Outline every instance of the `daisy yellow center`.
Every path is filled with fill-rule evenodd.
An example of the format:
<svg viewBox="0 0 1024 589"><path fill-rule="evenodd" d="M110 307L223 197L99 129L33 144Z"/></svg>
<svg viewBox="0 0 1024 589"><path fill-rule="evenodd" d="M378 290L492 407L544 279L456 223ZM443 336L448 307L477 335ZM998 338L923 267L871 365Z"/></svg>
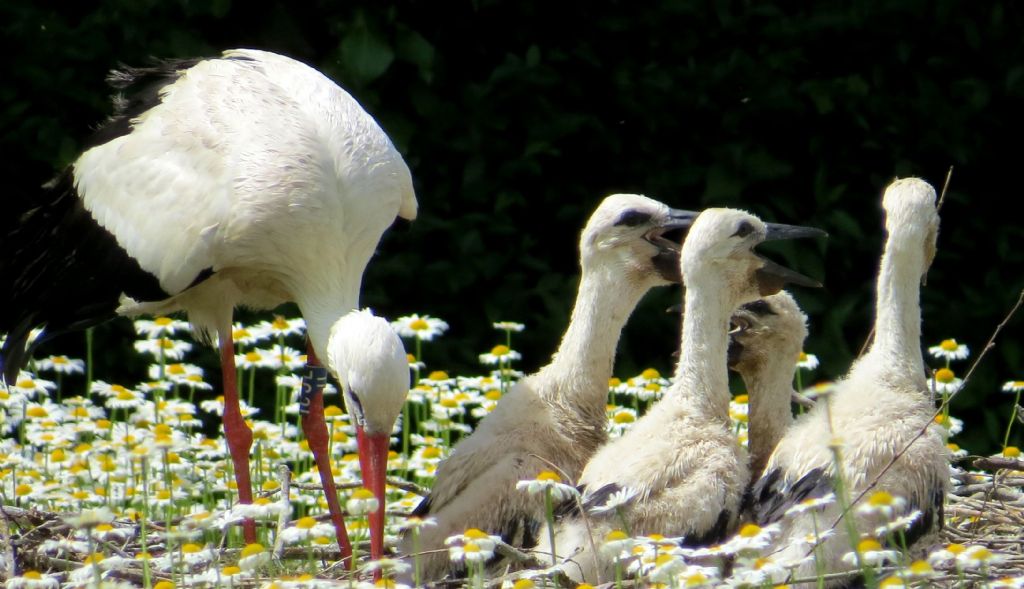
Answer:
<svg viewBox="0 0 1024 589"><path fill-rule="evenodd" d="M159 342L159 346L164 349L171 349L174 347L174 343L172 340L165 338L161 338Z"/></svg>
<svg viewBox="0 0 1024 589"><path fill-rule="evenodd" d="M324 409L324 413L325 417L335 417L342 416L343 412L340 407L334 405L330 405Z"/></svg>
<svg viewBox="0 0 1024 589"><path fill-rule="evenodd" d="M650 382L645 385L645 389L649 391L653 391L656 392L661 390L661 386L657 383L653 382Z"/></svg>
<svg viewBox="0 0 1024 589"><path fill-rule="evenodd" d="M428 380L445 380L449 379L448 373L444 371L432 371L428 376Z"/></svg>
<svg viewBox="0 0 1024 589"><path fill-rule="evenodd" d="M881 587L890 587L903 586L904 584L902 580L899 577L893 576L885 579L878 585Z"/></svg>
<svg viewBox="0 0 1024 589"><path fill-rule="evenodd" d="M154 319L153 323L156 325L161 327L170 325L172 323L172 319L168 317L161 316Z"/></svg>
<svg viewBox="0 0 1024 589"><path fill-rule="evenodd" d="M609 542L625 540L628 537L624 531L620 530L613 530L606 535L604 539L605 542Z"/></svg>
<svg viewBox="0 0 1024 589"><path fill-rule="evenodd" d="M641 377L645 379L650 380L660 378L660 372L653 368L647 368L641 373Z"/></svg>
<svg viewBox="0 0 1024 589"><path fill-rule="evenodd" d="M407 363L414 363L418 360L416 360L416 356L414 354L408 353L406 356Z"/></svg>
<svg viewBox="0 0 1024 589"><path fill-rule="evenodd" d="M635 416L631 413L627 411L619 411L614 415L613 420L617 423L621 424L626 423L631 423L636 420Z"/></svg>
<svg viewBox="0 0 1024 589"><path fill-rule="evenodd" d="M702 573L698 572L692 575L691 575L686 578L686 586L694 586L701 585L707 582L708 578Z"/></svg>
<svg viewBox="0 0 1024 589"><path fill-rule="evenodd" d="M172 582L164 580L165 581L160 581L153 586L153 589L174 589L175 585Z"/></svg>
<svg viewBox="0 0 1024 589"><path fill-rule="evenodd" d="M415 331L420 331L425 330L429 328L429 324L424 320L418 318L409 323L409 328Z"/></svg>
<svg viewBox="0 0 1024 589"><path fill-rule="evenodd" d="M1003 456L1009 458L1016 458L1021 456L1021 451L1018 447L1014 446L1006 446L1003 451Z"/></svg>
<svg viewBox="0 0 1024 589"><path fill-rule="evenodd" d="M185 373L185 369L183 365L179 363L174 364L166 366L166 372L169 374L179 375Z"/></svg>
<svg viewBox="0 0 1024 589"><path fill-rule="evenodd" d="M876 540L868 538L860 541L857 546L857 552L862 553L881 550L882 548L881 544Z"/></svg>
<svg viewBox="0 0 1024 589"><path fill-rule="evenodd" d="M468 542L463 545L463 551L466 553L477 553L481 550L479 546L475 543L471 542Z"/></svg>
<svg viewBox="0 0 1024 589"><path fill-rule="evenodd" d="M871 495L868 501L870 505L878 507L883 506L889 506L893 504L894 499L892 495L885 491L877 491Z"/></svg>
<svg viewBox="0 0 1024 589"><path fill-rule="evenodd" d="M299 519L295 524L296 528L301 529L310 529L314 527L317 522L314 518L309 516L306 516Z"/></svg>
<svg viewBox="0 0 1024 589"><path fill-rule="evenodd" d="M155 435L164 436L170 436L173 431L169 425L165 424L156 424L153 429Z"/></svg>
<svg viewBox="0 0 1024 589"><path fill-rule="evenodd" d="M453 408L458 407L458 403L456 399L452 397L446 397L441 399L440 405L447 408Z"/></svg>
<svg viewBox="0 0 1024 589"><path fill-rule="evenodd" d="M36 580L42 580L42 574L34 570L30 570L25 572L22 576L24 578Z"/></svg>
<svg viewBox="0 0 1024 589"><path fill-rule="evenodd" d="M64 365L69 363L69 359L67 357L63 356L57 356L52 358L52 360L53 364L58 365Z"/></svg>
<svg viewBox="0 0 1024 589"><path fill-rule="evenodd" d="M118 400L126 401L134 399L134 395L129 391L123 390L118 392L117 397Z"/></svg>
<svg viewBox="0 0 1024 589"><path fill-rule="evenodd" d="M465 530L463 536L472 540L479 540L488 538L488 534L481 530L476 528L472 528Z"/></svg>
<svg viewBox="0 0 1024 589"><path fill-rule="evenodd" d="M969 554L975 560L979 561L983 561L990 560L993 555L991 551L984 547L978 547Z"/></svg>
<svg viewBox="0 0 1024 589"><path fill-rule="evenodd" d="M240 555L242 559L243 558L255 555L261 553L265 551L264 545L257 543L253 543L245 546Z"/></svg>
<svg viewBox="0 0 1024 589"><path fill-rule="evenodd" d="M958 348L957 342L953 339L945 339L940 344L940 348L945 351L950 352L956 351Z"/></svg>
<svg viewBox="0 0 1024 589"><path fill-rule="evenodd" d="M484 395L485 398L492 401L496 401L501 399L501 391L497 389L492 389L487 391Z"/></svg>
<svg viewBox="0 0 1024 589"><path fill-rule="evenodd" d="M951 553L955 555L955 554L959 554L965 551L965 547L961 544L956 543L952 543L946 546L946 550Z"/></svg>
<svg viewBox="0 0 1024 589"><path fill-rule="evenodd" d="M38 418L46 417L48 414L45 408L41 406L32 406L27 409L26 413L27 417Z"/></svg>
<svg viewBox="0 0 1024 589"><path fill-rule="evenodd" d="M749 538L757 536L761 532L761 528L755 524L747 524L742 527L739 533L740 537Z"/></svg>
<svg viewBox="0 0 1024 589"><path fill-rule="evenodd" d="M275 330L284 330L288 328L288 322L282 316L277 316L273 322L272 325Z"/></svg>
<svg viewBox="0 0 1024 589"><path fill-rule="evenodd" d="M16 385L19 388L34 388L36 383L31 379L23 379L18 381Z"/></svg>
<svg viewBox="0 0 1024 589"><path fill-rule="evenodd" d="M953 382L955 378L955 375L953 371L947 368L942 368L936 371L935 376L936 381L941 383L946 384Z"/></svg>
<svg viewBox="0 0 1024 589"><path fill-rule="evenodd" d="M256 362L260 360L262 356L259 352L255 351L250 351L245 354L246 361L251 362Z"/></svg>
<svg viewBox="0 0 1024 589"><path fill-rule="evenodd" d="M226 576L232 576L237 574L241 572L240 568L236 566L229 566L222 569L222 574Z"/></svg>
<svg viewBox="0 0 1024 589"><path fill-rule="evenodd" d="M675 561L675 556L671 554L667 554L663 553L658 556L655 561L655 566L663 566L674 561Z"/></svg>
<svg viewBox="0 0 1024 589"><path fill-rule="evenodd" d="M933 568L931 566L927 561L922 560L918 560L911 563L909 568L911 573L919 575L933 572Z"/></svg>
<svg viewBox="0 0 1024 589"><path fill-rule="evenodd" d="M353 492L352 499L363 500L373 499L374 497L373 492L366 488L362 487Z"/></svg>
<svg viewBox="0 0 1024 589"><path fill-rule="evenodd" d="M951 443L947 443L947 448L952 452L956 452L960 450L960 448L958 444L950 442Z"/></svg>
<svg viewBox="0 0 1024 589"><path fill-rule="evenodd" d="M749 396L746 394L740 394L742 395L738 395L734 398L734 402L738 404L747 404L749 401Z"/></svg>
<svg viewBox="0 0 1024 589"><path fill-rule="evenodd" d="M441 452L440 448L436 447L425 447L422 453L422 458L429 459L438 458L441 456Z"/></svg>
<svg viewBox="0 0 1024 589"><path fill-rule="evenodd" d="M510 349L507 345L500 344L493 347L491 351L491 354L498 357L506 356L510 353Z"/></svg>
<svg viewBox="0 0 1024 589"><path fill-rule="evenodd" d="M608 383L609 387L613 388L618 386L622 384L620 379L616 377L613 377L609 379Z"/></svg>
<svg viewBox="0 0 1024 589"><path fill-rule="evenodd" d="M535 587L535 583L529 579L519 579L512 585L513 589L532 589Z"/></svg>
<svg viewBox="0 0 1024 589"><path fill-rule="evenodd" d="M798 356L798 361L801 362L805 362L808 360L808 356L806 352L801 351Z"/></svg>
<svg viewBox="0 0 1024 589"><path fill-rule="evenodd" d="M537 475L536 479L539 481L544 481L561 482L560 476L556 473L552 471L543 471Z"/></svg>

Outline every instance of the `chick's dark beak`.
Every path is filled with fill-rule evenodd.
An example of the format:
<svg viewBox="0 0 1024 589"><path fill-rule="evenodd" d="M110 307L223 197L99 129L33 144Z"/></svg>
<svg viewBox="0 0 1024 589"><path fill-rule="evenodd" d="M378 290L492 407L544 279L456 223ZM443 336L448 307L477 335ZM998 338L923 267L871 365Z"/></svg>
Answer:
<svg viewBox="0 0 1024 589"><path fill-rule="evenodd" d="M682 277L679 265L679 255L683 241L699 212L671 208L665 222L657 226L649 232L646 237L648 241L658 247L658 252L652 259L655 268L664 280L674 283L682 283Z"/></svg>

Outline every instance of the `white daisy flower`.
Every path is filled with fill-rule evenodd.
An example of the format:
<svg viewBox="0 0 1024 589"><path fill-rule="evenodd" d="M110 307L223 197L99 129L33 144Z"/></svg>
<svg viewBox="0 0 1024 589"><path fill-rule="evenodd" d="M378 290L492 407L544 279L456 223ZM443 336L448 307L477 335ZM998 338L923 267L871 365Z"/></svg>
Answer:
<svg viewBox="0 0 1024 589"><path fill-rule="evenodd" d="M503 321L499 322L495 322L492 324L494 328L501 331L512 332L522 332L525 328L524 324L508 321Z"/></svg>
<svg viewBox="0 0 1024 589"><path fill-rule="evenodd" d="M449 325L443 320L426 315L421 316L417 314L401 317L391 322L391 326L400 336L405 337L416 338L423 341L431 341L436 337L441 335L449 329Z"/></svg>
<svg viewBox="0 0 1024 589"><path fill-rule="evenodd" d="M589 511L596 514L601 513L610 512L626 505L640 492L630 487L623 487L611 494L607 499L604 504L596 507L592 507Z"/></svg>
<svg viewBox="0 0 1024 589"><path fill-rule="evenodd" d="M929 354L938 359L953 360L959 360L966 359L970 353L967 345L960 344L954 339L945 339L940 344L928 348Z"/></svg>
<svg viewBox="0 0 1024 589"><path fill-rule="evenodd" d="M502 343L493 347L489 353L479 355L480 362L487 365L507 364L513 361L521 360L521 354L511 349Z"/></svg>
<svg viewBox="0 0 1024 589"><path fill-rule="evenodd" d="M815 370L819 365L819 361L816 355L801 351L798 358L797 367L806 370Z"/></svg>
<svg viewBox="0 0 1024 589"><path fill-rule="evenodd" d="M524 489L531 494L540 493L550 489L553 501L561 501L576 497L579 497L579 491L573 486L562 483L559 475L552 471L543 471L534 479L517 481L516 487L519 491Z"/></svg>
<svg viewBox="0 0 1024 589"><path fill-rule="evenodd" d="M184 341L174 340L164 337L160 337L162 338L138 340L133 344L136 351L143 354L149 354L156 358L160 358L162 353L164 358L175 361L181 360L193 347L191 343Z"/></svg>
<svg viewBox="0 0 1024 589"><path fill-rule="evenodd" d="M54 355L37 361L37 367L41 370L46 370L61 374L82 374L85 370L85 365L84 360L70 358L64 355Z"/></svg>
<svg viewBox="0 0 1024 589"><path fill-rule="evenodd" d="M160 316L152 320L146 320L142 319L134 321L134 326L138 334L150 338L157 338L172 335L178 332L190 330L188 322L179 320L164 316Z"/></svg>

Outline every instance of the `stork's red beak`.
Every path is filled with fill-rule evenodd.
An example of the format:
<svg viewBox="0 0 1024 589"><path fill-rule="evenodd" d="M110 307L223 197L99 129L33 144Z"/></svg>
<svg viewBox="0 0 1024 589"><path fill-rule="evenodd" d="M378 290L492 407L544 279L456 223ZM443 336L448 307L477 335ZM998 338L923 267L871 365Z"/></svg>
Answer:
<svg viewBox="0 0 1024 589"><path fill-rule="evenodd" d="M384 545L385 499L387 464L391 436L387 433L381 434L367 434L361 426L357 426L357 441L359 449L359 456L363 479L363 485L373 493L378 502L378 509L369 515L371 550L371 558L376 561L383 557Z"/></svg>

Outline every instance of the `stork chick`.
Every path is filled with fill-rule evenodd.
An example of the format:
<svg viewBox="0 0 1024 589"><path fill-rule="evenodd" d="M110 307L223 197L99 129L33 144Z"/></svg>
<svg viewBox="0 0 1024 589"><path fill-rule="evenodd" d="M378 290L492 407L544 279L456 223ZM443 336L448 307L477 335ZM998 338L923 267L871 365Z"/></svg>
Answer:
<svg viewBox="0 0 1024 589"><path fill-rule="evenodd" d="M686 545L699 545L718 539L733 528L739 514L740 502L749 479L746 451L739 445L730 427L727 357L729 319L738 305L778 291L787 282L818 287L819 283L758 256L752 248L768 239L793 238L824 234L816 229L764 223L746 212L729 209L707 209L696 219L682 247L681 267L685 288L683 322L679 359L673 381L663 397L625 435L607 444L588 462L578 483L583 490L582 507L587 513L578 513L562 519L555 536L555 547L542 543L537 550L568 559L561 568L575 580L594 584L610 580L615 561L591 550L620 525L620 513L632 535L659 533L669 536L683 536ZM619 513L596 513L612 494L629 488L634 497L619 507Z"/></svg>
<svg viewBox="0 0 1024 589"><path fill-rule="evenodd" d="M761 479L752 487L753 514L759 525L779 521L783 528L773 547L775 560L780 563L801 563L792 573L798 577L815 576L816 565L829 573L857 568L841 559L852 548L847 526L852 524L859 534L872 536L880 516L862 513L857 508L866 502L864 491L881 492L906 499L906 506L892 505L892 517L904 516L915 510L922 512L915 525L905 533L908 546L941 523L944 496L949 482L949 460L942 430L932 422L934 410L928 390L920 341L921 331L920 284L934 257L939 223L933 187L918 178L893 181L882 196L887 237L878 274L875 307L874 340L869 350L855 362L830 395L795 422L773 451ZM841 490L833 481L841 474L848 502L860 499L840 522L841 507L834 503L822 512L808 511L783 517L788 508L806 499ZM831 536L818 543L813 559L805 537L831 529Z"/></svg>
<svg viewBox="0 0 1024 589"><path fill-rule="evenodd" d="M555 470L574 480L588 459L606 438L605 407L617 343L623 326L641 298L653 287L679 281L678 242L666 239L666 233L686 230L697 213L676 210L649 198L631 194L615 194L604 199L589 219L579 241L582 277L567 332L549 364L518 382L480 423L474 433L457 444L449 457L439 465L430 495L415 509L415 515L436 519L436 526L422 528L417 547L422 553L423 581L438 580L450 570L443 540L471 528L479 528L516 546L533 547L543 515L543 500L516 489L517 481L534 478L542 471ZM406 534L399 550L408 556L413 550L412 537Z"/></svg>
<svg viewBox="0 0 1024 589"><path fill-rule="evenodd" d="M731 321L735 327L730 334L728 353L729 367L742 376L748 395L748 446L752 480L759 478L770 455L793 421L791 403L794 394L793 383L796 366L807 332L807 319L790 293L782 291L776 294L742 305L734 314Z"/></svg>

